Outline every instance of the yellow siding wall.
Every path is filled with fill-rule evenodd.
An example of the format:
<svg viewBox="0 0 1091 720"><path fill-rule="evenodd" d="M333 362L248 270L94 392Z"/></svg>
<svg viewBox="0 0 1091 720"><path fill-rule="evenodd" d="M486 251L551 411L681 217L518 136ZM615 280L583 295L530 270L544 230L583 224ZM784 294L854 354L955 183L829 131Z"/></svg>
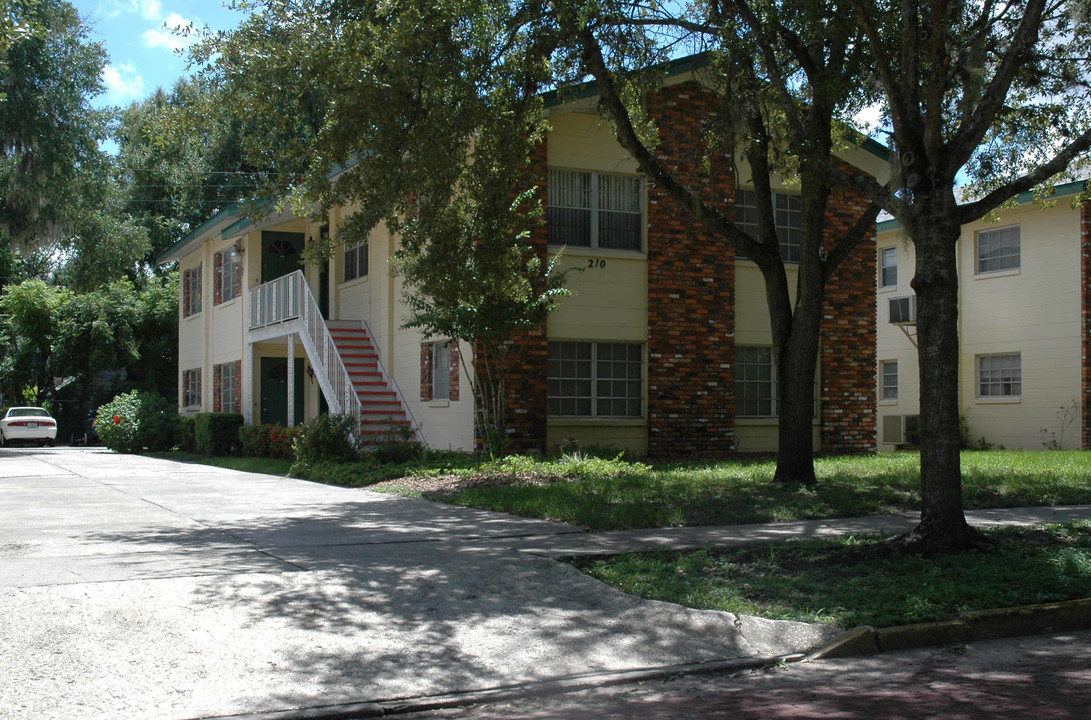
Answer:
<svg viewBox="0 0 1091 720"><path fill-rule="evenodd" d="M1002 211L999 223L975 222L964 227L958 250L960 282L960 406L966 414L973 440L1016 449L1042 449L1042 428L1061 434L1057 411L1081 397L1079 213L1062 197L1055 207L1043 210L1032 204ZM888 323L888 298L911 295L914 255L900 230L886 231L878 238L877 247L898 247L898 288L892 291L878 289L878 361L896 359L899 363L899 399L895 402L879 400L878 437L881 441L882 416L918 413L919 388L916 350L902 332ZM1021 354L1022 390L1021 398L977 398L977 359L982 354L1017 353ZM976 232L1019 224L1021 247L1019 269L988 274L976 274ZM1081 431L1078 411L1075 420L1065 432L1065 447L1079 448ZM879 445L881 450L891 449L890 445Z"/></svg>
<svg viewBox="0 0 1091 720"><path fill-rule="evenodd" d="M647 259L643 252L565 248L558 267L569 271L567 286L572 292L549 318L547 329L549 339L647 343ZM609 124L596 115L581 113L565 113L551 117L552 126L547 145L549 166L603 172L636 173L636 164L614 139ZM647 453L647 419L608 419L556 418L547 420L547 447L551 452L562 448L592 445L612 445L637 455Z"/></svg>

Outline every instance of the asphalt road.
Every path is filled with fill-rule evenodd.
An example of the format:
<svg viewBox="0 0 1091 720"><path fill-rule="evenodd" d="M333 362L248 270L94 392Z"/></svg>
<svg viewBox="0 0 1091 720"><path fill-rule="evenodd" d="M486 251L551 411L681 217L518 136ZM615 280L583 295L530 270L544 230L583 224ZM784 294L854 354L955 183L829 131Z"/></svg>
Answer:
<svg viewBox="0 0 1091 720"><path fill-rule="evenodd" d="M639 600L613 590L552 559L520 550L580 530L562 525L293 480L135 456L117 456L100 448L0 449L0 718L191 718L311 708L482 689L597 673L785 653L809 647L832 633L828 628L780 623Z"/></svg>

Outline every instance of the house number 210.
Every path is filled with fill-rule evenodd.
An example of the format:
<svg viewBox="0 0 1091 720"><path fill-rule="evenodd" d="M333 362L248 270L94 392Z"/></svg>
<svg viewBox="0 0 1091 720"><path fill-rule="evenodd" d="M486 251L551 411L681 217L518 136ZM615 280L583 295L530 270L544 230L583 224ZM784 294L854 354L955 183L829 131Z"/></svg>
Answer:
<svg viewBox="0 0 1091 720"><path fill-rule="evenodd" d="M606 260L601 258L597 259L593 258L588 260L587 267L592 268L606 268Z"/></svg>

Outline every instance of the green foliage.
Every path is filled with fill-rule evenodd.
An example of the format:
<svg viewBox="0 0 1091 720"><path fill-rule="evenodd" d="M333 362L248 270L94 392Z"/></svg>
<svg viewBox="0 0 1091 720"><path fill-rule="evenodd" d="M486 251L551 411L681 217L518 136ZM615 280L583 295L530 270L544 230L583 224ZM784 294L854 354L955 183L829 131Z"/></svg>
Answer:
<svg viewBox="0 0 1091 720"><path fill-rule="evenodd" d="M119 163L125 171L125 209L147 233L150 245L144 262L154 265L155 258L189 230L202 224L212 212L251 196L261 177L242 157L241 150L244 121L231 115L231 102L209 82L200 78L186 78L178 81L171 91L159 89L146 99L121 111L114 134L119 146Z"/></svg>
<svg viewBox="0 0 1091 720"><path fill-rule="evenodd" d="M178 416L176 436L178 449L183 452L192 453L196 453L196 437L195 432L196 422L194 418L186 416Z"/></svg>
<svg viewBox="0 0 1091 720"><path fill-rule="evenodd" d="M43 401L54 399L53 377L74 378L81 398L89 396L91 377L99 370L127 369L130 384L168 396L176 392L177 314L177 272L165 277L147 282L140 289L130 280L121 280L104 285L93 291L78 293L33 279L7 286L0 300L0 392L12 396L28 385L37 386Z"/></svg>
<svg viewBox="0 0 1091 720"><path fill-rule="evenodd" d="M337 415L332 416L323 414L316 417L299 428L294 445L294 457L297 464L305 466L321 462L350 462L358 460L360 455L352 437L357 425L352 417Z"/></svg>
<svg viewBox="0 0 1091 720"><path fill-rule="evenodd" d="M177 422L174 402L154 393L135 390L118 396L99 408L96 414L96 431L106 447L118 453L140 453L147 450L154 451L167 450L173 447Z"/></svg>
<svg viewBox="0 0 1091 720"><path fill-rule="evenodd" d="M244 456L288 460L292 459L294 438L298 435L298 429L275 425L244 425L239 428L239 435L240 451Z"/></svg>
<svg viewBox="0 0 1091 720"><path fill-rule="evenodd" d="M238 445L239 429L243 424L244 420L241 414L227 413L198 413L195 417L195 446L198 453L207 456L224 456L232 454Z"/></svg>
<svg viewBox="0 0 1091 720"><path fill-rule="evenodd" d="M578 561L577 565L595 577L632 594L685 605L777 619L825 623L847 628L859 625L888 626L953 619L960 612L1084 598L1091 595L1091 522L1080 522L1031 528L986 529L985 533L994 546L990 551L970 551L937 559L903 555L877 537L852 537L829 541L793 541L732 549L622 555L611 559Z"/></svg>

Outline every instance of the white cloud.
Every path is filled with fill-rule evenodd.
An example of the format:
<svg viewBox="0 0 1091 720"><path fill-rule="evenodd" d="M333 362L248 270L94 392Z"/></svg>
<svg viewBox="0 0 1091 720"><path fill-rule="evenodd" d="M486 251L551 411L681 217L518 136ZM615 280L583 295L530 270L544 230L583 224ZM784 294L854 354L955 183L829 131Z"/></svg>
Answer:
<svg viewBox="0 0 1091 720"><path fill-rule="evenodd" d="M147 30L142 35L145 45L150 48L163 48L175 52L181 51L197 42L198 36L194 33L188 35L176 33L177 29L193 28L195 26L193 22L177 13L171 13L167 17L161 28Z"/></svg>
<svg viewBox="0 0 1091 720"><path fill-rule="evenodd" d="M109 99L115 103L136 99L143 95L144 87L144 82L132 62L120 65L107 65L103 71L103 81L107 88Z"/></svg>
<svg viewBox="0 0 1091 720"><path fill-rule="evenodd" d="M114 18L122 14L138 13L144 18L150 20L160 20L162 16L162 6L160 0L111 0L113 1L99 5L99 12L110 18Z"/></svg>
<svg viewBox="0 0 1091 720"><path fill-rule="evenodd" d="M159 0L139 0L138 4L140 8L141 15L146 19L153 20L159 20L162 16L162 7Z"/></svg>

